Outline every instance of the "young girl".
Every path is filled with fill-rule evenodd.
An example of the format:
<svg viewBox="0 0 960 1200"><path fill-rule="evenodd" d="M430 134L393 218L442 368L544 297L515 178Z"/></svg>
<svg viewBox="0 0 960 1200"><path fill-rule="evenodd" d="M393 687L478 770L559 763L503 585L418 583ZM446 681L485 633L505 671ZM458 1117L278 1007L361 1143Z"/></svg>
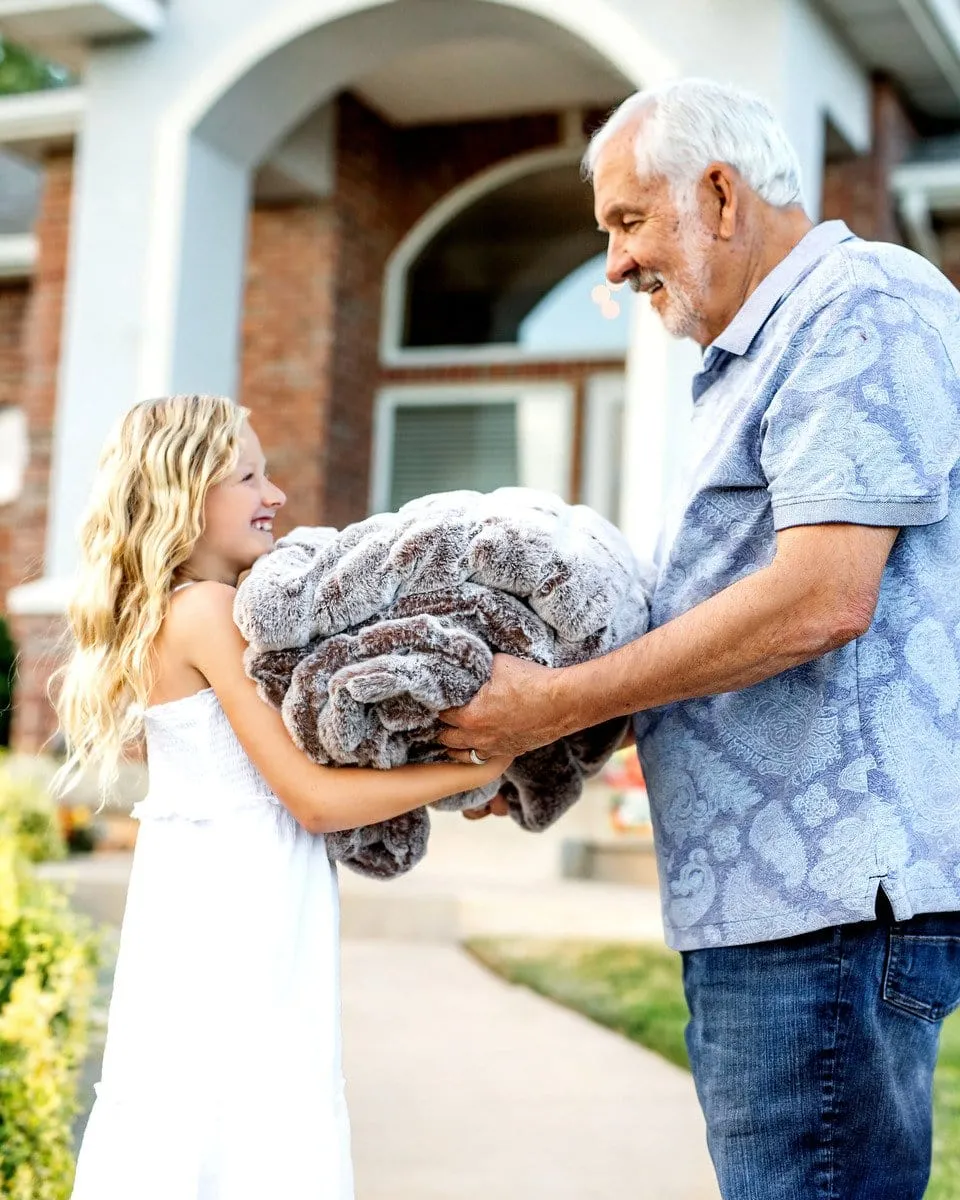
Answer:
<svg viewBox="0 0 960 1200"><path fill-rule="evenodd" d="M106 787L126 746L145 728L151 789L136 811L140 826L124 918L101 1079L79 1157L73 1200L347 1200L354 1195L340 1061L337 878L325 852L324 833L386 819L497 777L508 765L502 758L479 766L456 763L403 767L388 772L315 766L294 747L277 713L261 701L241 665L245 644L231 617L237 578L271 547L273 518L286 497L272 482L245 410L224 399L192 396L142 403L129 412L104 451L91 507L82 530L80 575L69 615L76 648L64 675L57 707L72 752L66 774L98 763Z"/></svg>

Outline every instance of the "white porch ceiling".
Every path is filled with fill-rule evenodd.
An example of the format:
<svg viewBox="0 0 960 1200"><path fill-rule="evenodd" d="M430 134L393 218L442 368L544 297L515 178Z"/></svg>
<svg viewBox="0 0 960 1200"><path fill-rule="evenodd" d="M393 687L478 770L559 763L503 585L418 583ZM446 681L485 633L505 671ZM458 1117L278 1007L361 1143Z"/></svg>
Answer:
<svg viewBox="0 0 960 1200"><path fill-rule="evenodd" d="M815 5L833 26L867 68L889 74L895 80L918 111L933 117L960 119L960 0L812 0Z"/></svg>
<svg viewBox="0 0 960 1200"><path fill-rule="evenodd" d="M450 122L585 107L606 107L623 98L631 89L625 80L596 57L578 49L574 43L545 45L542 41L519 40L514 36L475 36L432 45L396 60L357 80L352 90L394 124L404 126Z"/></svg>
<svg viewBox="0 0 960 1200"><path fill-rule="evenodd" d="M59 44L76 41L81 42L155 33L163 24L164 8L157 0L0 0L0 32L12 40L27 45L41 47L49 43Z"/></svg>

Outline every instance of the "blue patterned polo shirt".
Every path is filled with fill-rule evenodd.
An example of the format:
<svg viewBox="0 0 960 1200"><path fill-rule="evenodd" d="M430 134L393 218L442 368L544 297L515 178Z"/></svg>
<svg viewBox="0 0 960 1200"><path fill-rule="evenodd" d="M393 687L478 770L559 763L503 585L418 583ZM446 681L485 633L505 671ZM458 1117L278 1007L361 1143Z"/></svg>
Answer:
<svg viewBox="0 0 960 1200"><path fill-rule="evenodd" d="M636 728L657 840L667 942L678 949L752 943L874 917L878 886L884 889L898 920L923 912L960 909L960 453L960 295L930 263L901 247L860 241L839 221L818 226L763 280L722 335L708 348L694 382L693 453L682 503L666 529L652 607L652 625L661 625L773 560L778 529L832 521L901 528L883 576L876 616L866 635L829 654L744 690L674 704L637 715Z"/></svg>

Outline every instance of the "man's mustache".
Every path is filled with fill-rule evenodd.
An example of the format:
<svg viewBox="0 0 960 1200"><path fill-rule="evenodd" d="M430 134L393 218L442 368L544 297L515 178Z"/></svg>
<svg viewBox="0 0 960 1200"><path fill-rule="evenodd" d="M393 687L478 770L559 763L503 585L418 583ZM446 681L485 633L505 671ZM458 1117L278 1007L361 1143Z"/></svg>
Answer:
<svg viewBox="0 0 960 1200"><path fill-rule="evenodd" d="M638 268L626 274L626 280L632 290L636 293L644 293L652 291L657 286L664 286L664 279L659 273Z"/></svg>

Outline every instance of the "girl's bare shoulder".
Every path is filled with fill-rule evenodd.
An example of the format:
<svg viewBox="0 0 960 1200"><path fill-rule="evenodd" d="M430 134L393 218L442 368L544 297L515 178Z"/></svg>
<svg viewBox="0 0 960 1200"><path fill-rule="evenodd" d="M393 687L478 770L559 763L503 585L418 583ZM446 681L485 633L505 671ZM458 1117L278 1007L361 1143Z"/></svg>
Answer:
<svg viewBox="0 0 960 1200"><path fill-rule="evenodd" d="M199 666L199 647L219 640L218 633L232 631L239 637L232 620L234 587L214 581L201 581L177 591L171 598L169 610L156 640L156 681L154 689L154 702L162 702L171 695L178 697L209 685L206 676Z"/></svg>
<svg viewBox="0 0 960 1200"><path fill-rule="evenodd" d="M175 591L171 598L167 621L175 628L193 625L198 619L213 618L227 616L232 623L233 606L237 589L231 585L212 580L204 580L192 583Z"/></svg>

